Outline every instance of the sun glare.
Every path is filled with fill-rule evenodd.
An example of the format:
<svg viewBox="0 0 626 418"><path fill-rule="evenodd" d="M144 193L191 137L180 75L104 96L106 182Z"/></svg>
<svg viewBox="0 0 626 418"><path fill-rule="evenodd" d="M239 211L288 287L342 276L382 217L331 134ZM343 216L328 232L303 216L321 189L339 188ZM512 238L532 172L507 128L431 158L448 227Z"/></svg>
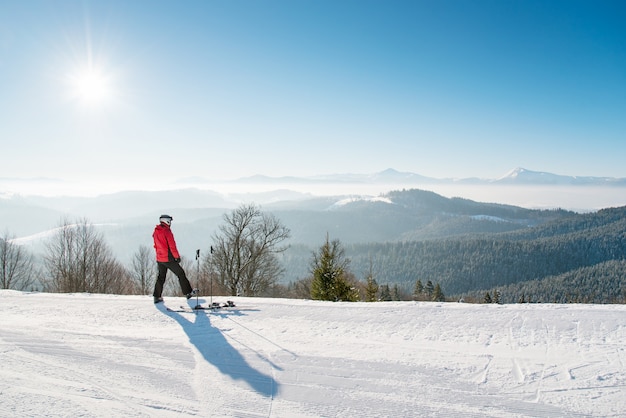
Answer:
<svg viewBox="0 0 626 418"><path fill-rule="evenodd" d="M72 91L72 97L87 105L96 105L105 103L112 98L112 87L109 79L106 75L94 68L86 68L71 75L69 79Z"/></svg>

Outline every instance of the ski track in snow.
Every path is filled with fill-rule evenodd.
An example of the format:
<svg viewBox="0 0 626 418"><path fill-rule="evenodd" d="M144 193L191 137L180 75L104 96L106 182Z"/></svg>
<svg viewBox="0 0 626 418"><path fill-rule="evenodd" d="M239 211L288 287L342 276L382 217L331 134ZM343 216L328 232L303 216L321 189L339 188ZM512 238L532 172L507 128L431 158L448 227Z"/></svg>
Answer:
<svg viewBox="0 0 626 418"><path fill-rule="evenodd" d="M626 406L626 307L622 305L475 305L452 303L338 303L256 298L232 298L238 307L222 311L168 312L163 305L153 305L149 296L24 293L0 289L0 416L166 417L183 416L218 417L544 417L622 416ZM182 298L166 298L166 305L175 308L186 302Z"/></svg>

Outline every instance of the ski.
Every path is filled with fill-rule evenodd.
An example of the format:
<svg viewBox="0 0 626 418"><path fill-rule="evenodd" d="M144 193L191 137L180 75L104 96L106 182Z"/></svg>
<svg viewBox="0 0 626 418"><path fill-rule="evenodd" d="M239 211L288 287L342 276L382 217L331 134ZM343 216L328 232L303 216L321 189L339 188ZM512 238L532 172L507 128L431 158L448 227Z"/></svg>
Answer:
<svg viewBox="0 0 626 418"><path fill-rule="evenodd" d="M217 310L227 308L232 308L236 307L236 306L233 301L228 301L226 302L221 304L217 302L213 302L212 304L208 305L198 305L194 307L190 307L190 309L195 310ZM181 308L185 308L182 305Z"/></svg>
<svg viewBox="0 0 626 418"><path fill-rule="evenodd" d="M234 302L229 300L228 302L222 303L214 302L210 305L198 305L194 307L181 305L177 308L168 307L167 305L163 304L166 310L170 312L179 312L192 313L196 311L217 311L223 309L235 308L236 306Z"/></svg>

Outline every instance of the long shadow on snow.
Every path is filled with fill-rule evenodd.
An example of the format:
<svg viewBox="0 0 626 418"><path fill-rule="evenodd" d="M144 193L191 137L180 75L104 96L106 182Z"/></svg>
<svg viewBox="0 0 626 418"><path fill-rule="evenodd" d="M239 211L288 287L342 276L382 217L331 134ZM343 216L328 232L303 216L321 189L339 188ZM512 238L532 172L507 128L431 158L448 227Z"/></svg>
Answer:
<svg viewBox="0 0 626 418"><path fill-rule="evenodd" d="M234 315L239 316L244 315L238 310L230 310L226 313L198 310L191 313L185 313L169 311L163 304L156 305L159 310L179 323L191 342L208 362L215 366L223 375L227 375L236 380L242 380L256 392L273 399L278 391L278 386L274 378L253 368L239 352L236 348L232 346L222 332L210 324L210 315L230 316ZM268 363L271 368L278 368L272 362L250 347L246 346L256 353L258 357Z"/></svg>

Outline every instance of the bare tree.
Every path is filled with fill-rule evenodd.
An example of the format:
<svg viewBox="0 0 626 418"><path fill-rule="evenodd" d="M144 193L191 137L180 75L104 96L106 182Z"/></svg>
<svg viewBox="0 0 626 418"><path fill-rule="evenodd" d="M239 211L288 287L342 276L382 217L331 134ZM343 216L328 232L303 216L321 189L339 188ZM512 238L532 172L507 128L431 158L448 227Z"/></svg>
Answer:
<svg viewBox="0 0 626 418"><path fill-rule="evenodd" d="M62 292L81 292L126 294L132 292L132 281L127 271L114 258L110 249L106 244L101 234L99 234L88 220L82 219L73 224L65 219L47 245L46 250L45 263L50 274L51 290Z"/></svg>
<svg viewBox="0 0 626 418"><path fill-rule="evenodd" d="M292 298L301 299L307 299L311 298L311 284L313 279L311 275L311 277L304 278L291 283L290 283L288 287L289 291L288 297Z"/></svg>
<svg viewBox="0 0 626 418"><path fill-rule="evenodd" d="M156 264L154 257L154 251L145 245L141 245L135 254L132 261L132 274L136 288L138 293L143 295L150 294L156 272L155 266Z"/></svg>
<svg viewBox="0 0 626 418"><path fill-rule="evenodd" d="M288 249L279 245L290 236L290 230L271 214L264 213L254 204L243 205L224 216L225 225L220 226L218 232L215 236L215 249L212 259L217 275L218 285L226 286L231 295L255 296L262 292L277 281L283 270L276 255Z"/></svg>
<svg viewBox="0 0 626 418"><path fill-rule="evenodd" d="M0 288L7 289L24 290L33 284L33 268L32 255L22 247L11 242L16 237L10 236L6 231L3 236L0 236Z"/></svg>

